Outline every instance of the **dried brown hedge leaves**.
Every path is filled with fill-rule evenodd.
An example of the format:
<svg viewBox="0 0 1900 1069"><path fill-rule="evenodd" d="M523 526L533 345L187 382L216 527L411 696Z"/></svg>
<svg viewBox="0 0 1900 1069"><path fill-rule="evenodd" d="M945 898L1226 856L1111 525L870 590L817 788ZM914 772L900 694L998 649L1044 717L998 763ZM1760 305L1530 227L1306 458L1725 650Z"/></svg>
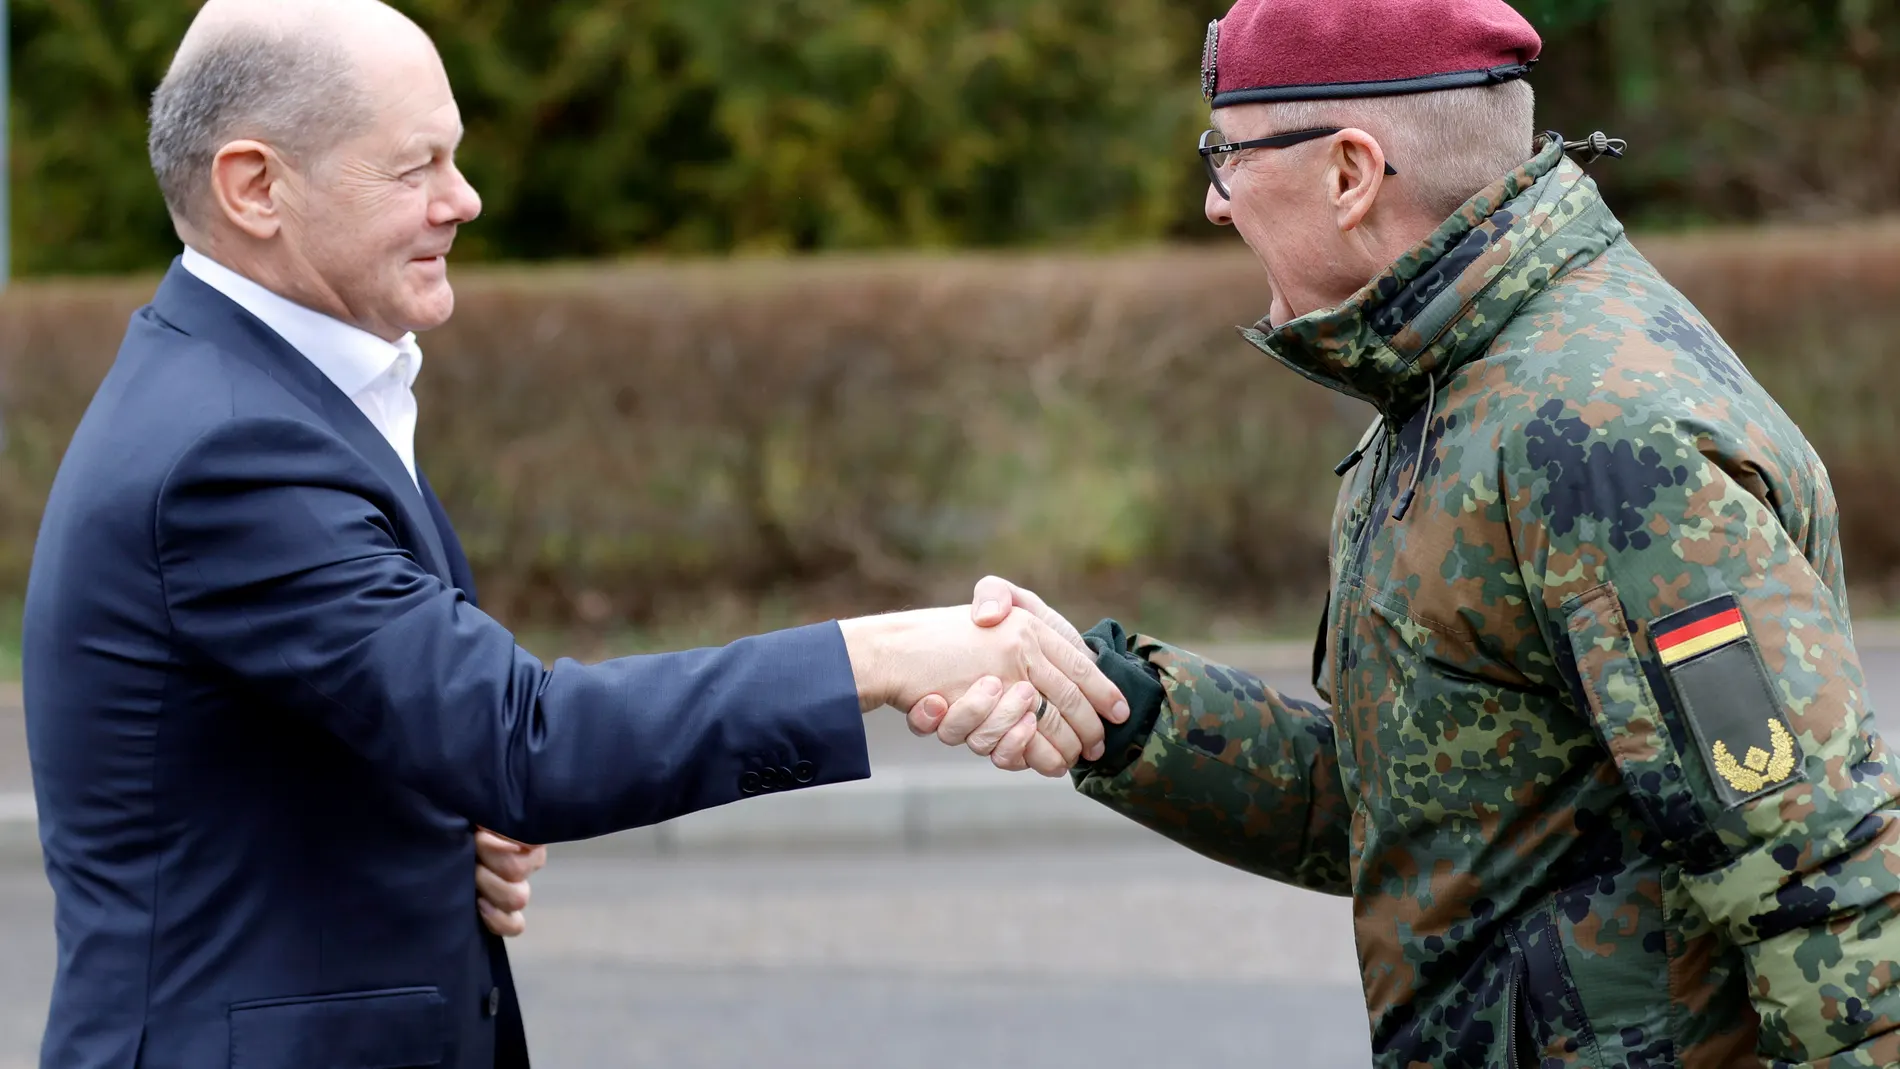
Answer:
<svg viewBox="0 0 1900 1069"><path fill-rule="evenodd" d="M458 522L493 612L519 624L646 625L708 602L778 605L788 618L959 597L982 571L1009 573L1090 610L1160 589L1192 591L1196 600L1247 611L1320 589L1332 464L1365 426L1367 411L1267 364L1232 333L1264 310L1264 286L1244 251L1188 248L1112 256L968 256L716 262L460 273L455 321L427 338L418 456ZM1843 504L1849 575L1864 588L1900 579L1900 539L1883 507L1900 493L1900 384L1890 372L1900 335L1900 226L1866 225L1849 229L1768 231L1638 241L1668 276L1705 310L1822 450ZM0 409L7 437L0 459L0 603L22 591L41 503L66 439L115 350L126 318L151 292L150 279L20 285L0 300Z"/></svg>

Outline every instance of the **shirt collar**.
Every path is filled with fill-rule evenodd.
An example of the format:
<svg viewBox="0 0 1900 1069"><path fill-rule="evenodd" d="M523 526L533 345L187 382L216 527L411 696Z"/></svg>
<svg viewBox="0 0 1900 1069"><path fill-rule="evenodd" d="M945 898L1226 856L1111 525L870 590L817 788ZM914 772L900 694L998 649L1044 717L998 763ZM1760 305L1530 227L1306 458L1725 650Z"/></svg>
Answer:
<svg viewBox="0 0 1900 1069"><path fill-rule="evenodd" d="M422 356L413 332L392 343L328 315L311 310L273 292L187 246L181 260L185 269L257 318L317 367L343 394L353 398L406 356L405 385L412 386L419 373Z"/></svg>

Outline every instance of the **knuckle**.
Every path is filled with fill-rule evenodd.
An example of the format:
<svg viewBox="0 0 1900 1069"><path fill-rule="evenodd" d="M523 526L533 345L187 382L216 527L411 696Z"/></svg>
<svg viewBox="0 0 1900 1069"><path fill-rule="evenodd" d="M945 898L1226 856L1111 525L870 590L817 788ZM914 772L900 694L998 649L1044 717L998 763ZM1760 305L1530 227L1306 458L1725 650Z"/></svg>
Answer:
<svg viewBox="0 0 1900 1069"><path fill-rule="evenodd" d="M1031 632L1023 625L1013 618L1003 626L1009 629L1005 636L1009 652L1025 663L1037 653L1037 645Z"/></svg>

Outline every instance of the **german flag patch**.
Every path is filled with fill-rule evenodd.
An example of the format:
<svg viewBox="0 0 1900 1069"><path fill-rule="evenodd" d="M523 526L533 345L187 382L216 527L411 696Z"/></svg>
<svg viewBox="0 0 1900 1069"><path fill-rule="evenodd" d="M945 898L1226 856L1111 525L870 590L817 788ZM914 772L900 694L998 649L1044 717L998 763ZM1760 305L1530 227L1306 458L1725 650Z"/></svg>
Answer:
<svg viewBox="0 0 1900 1069"><path fill-rule="evenodd" d="M1658 621L1652 635L1656 651L1665 666L1673 666L1701 654L1706 653L1748 637L1750 631L1733 596L1723 596Z"/></svg>
<svg viewBox="0 0 1900 1069"><path fill-rule="evenodd" d="M1737 599L1726 594L1651 623L1649 630L1654 651L1675 693L1682 714L1693 733L1712 782L1725 807L1731 809L1806 776L1801 748L1787 721Z"/></svg>

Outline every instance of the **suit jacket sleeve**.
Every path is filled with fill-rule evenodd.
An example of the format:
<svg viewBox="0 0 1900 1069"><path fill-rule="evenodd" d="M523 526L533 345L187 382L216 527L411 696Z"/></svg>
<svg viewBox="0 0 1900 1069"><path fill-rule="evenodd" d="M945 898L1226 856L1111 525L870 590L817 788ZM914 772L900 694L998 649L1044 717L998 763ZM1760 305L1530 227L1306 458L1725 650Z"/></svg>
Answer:
<svg viewBox="0 0 1900 1069"><path fill-rule="evenodd" d="M345 444L320 428L287 419L235 419L203 435L173 464L156 503L155 545L172 625L180 645L265 694L264 709L313 718L388 775L472 821L525 842L560 842L641 826L738 799L749 790L816 785L869 775L856 682L835 622L747 639L720 649L626 658L588 667L565 659L550 670L515 643L509 632L420 565L399 545L375 497L387 495L380 478Z"/></svg>

